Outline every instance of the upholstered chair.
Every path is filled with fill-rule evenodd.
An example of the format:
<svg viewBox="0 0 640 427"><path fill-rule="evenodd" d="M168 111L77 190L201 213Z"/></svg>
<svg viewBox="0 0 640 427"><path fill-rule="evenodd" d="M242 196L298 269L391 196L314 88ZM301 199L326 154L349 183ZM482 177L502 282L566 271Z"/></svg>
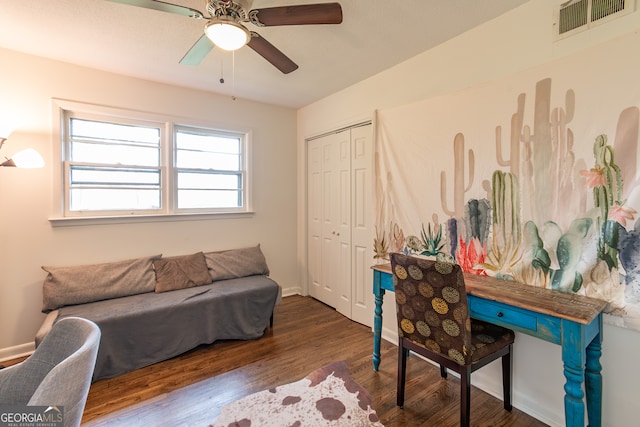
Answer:
<svg viewBox="0 0 640 427"><path fill-rule="evenodd" d="M63 419L65 427L75 427L80 425L90 386L100 340L100 330L96 324L83 318L69 317L56 322L50 332L43 340L34 353L21 363L0 370L0 405L19 405L63 407Z"/></svg>
<svg viewBox="0 0 640 427"><path fill-rule="evenodd" d="M464 279L460 266L448 261L438 261L392 253L391 261L395 290L399 339L397 405L403 408L407 357L411 351L439 364L442 378L447 378L447 368L460 374L460 426L470 426L470 376L472 372L501 357L502 359L503 393L504 408L511 412L511 381L512 361L511 356L514 331L482 321L470 318Z"/></svg>

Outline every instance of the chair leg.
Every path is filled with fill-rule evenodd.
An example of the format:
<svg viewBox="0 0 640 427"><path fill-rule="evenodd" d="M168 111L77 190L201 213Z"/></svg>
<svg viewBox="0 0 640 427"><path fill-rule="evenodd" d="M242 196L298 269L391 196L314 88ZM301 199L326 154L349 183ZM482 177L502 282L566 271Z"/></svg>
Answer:
<svg viewBox="0 0 640 427"><path fill-rule="evenodd" d="M464 367L460 373L460 427L469 427L471 407L471 365L467 365L469 366Z"/></svg>
<svg viewBox="0 0 640 427"><path fill-rule="evenodd" d="M440 369L441 377L446 379L447 377L447 369L444 365L440 365Z"/></svg>
<svg viewBox="0 0 640 427"><path fill-rule="evenodd" d="M470 365L462 369L460 373L460 381L461 385L460 394L461 400L460 405L460 427L470 427L470 404L471 398L470 394L471 388L471 369Z"/></svg>
<svg viewBox="0 0 640 427"><path fill-rule="evenodd" d="M503 396L504 408L508 411L512 411L511 395L512 393L512 345L509 345L509 352L502 357L502 366L503 388Z"/></svg>
<svg viewBox="0 0 640 427"><path fill-rule="evenodd" d="M404 401L404 396L406 376L406 368L407 358L409 350L404 348L402 338L400 338L398 346L398 367L397 390L397 406L403 409Z"/></svg>

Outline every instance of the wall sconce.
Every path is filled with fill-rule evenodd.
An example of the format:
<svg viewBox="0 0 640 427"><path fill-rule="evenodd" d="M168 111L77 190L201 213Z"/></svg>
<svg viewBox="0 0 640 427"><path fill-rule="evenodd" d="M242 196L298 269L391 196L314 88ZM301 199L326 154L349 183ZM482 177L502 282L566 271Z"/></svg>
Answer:
<svg viewBox="0 0 640 427"><path fill-rule="evenodd" d="M40 154L35 150L31 148L20 151L13 155L11 159L6 158L6 161L0 163L0 167L8 167L31 168L40 168L44 166L44 161ZM0 128L0 149L1 149L11 131L4 131Z"/></svg>

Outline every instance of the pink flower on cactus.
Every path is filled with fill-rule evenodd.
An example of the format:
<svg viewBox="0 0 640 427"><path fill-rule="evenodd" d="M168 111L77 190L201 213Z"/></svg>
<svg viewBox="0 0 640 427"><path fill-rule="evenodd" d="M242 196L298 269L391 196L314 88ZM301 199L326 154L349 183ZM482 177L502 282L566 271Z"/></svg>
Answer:
<svg viewBox="0 0 640 427"><path fill-rule="evenodd" d="M480 275L488 275L484 269L476 269L475 266L485 262L487 251L486 245L482 246L479 240L475 238L467 245L460 236L459 245L456 254L456 260L464 272L477 274Z"/></svg>
<svg viewBox="0 0 640 427"><path fill-rule="evenodd" d="M627 220L633 221L634 215L638 213L635 209L631 208L626 208L620 205L616 205L611 207L608 214L608 218L613 221L617 222L625 228Z"/></svg>
<svg viewBox="0 0 640 427"><path fill-rule="evenodd" d="M604 173L604 169L598 166L595 167L589 170L581 170L580 173L582 176L586 178L585 187L592 189L598 186L606 186L606 179Z"/></svg>

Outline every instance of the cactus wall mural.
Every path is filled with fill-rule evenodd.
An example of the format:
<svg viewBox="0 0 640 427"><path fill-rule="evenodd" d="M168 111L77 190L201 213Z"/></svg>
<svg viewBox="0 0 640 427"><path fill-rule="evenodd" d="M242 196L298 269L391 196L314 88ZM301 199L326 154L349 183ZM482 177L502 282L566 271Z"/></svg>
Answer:
<svg viewBox="0 0 640 427"><path fill-rule="evenodd" d="M523 73L505 81L438 98L378 112L379 128L385 128L378 135L379 152L389 156L376 168L379 176L378 199L394 205L391 215L380 215L374 256L381 260L387 259L389 252L398 251L423 256L451 255L466 272L491 276L563 292L578 293L607 300L608 322L640 330L640 122L640 97L631 105L617 100L627 96L623 88L612 90L595 85L587 78L577 83L569 63L556 84L553 73ZM599 82L606 81L606 69L594 66L592 78ZM402 186L384 186L385 182L403 182ZM629 80L640 71L640 64L637 70L628 72ZM488 109L486 100L490 100L496 105ZM602 112L604 104L608 105L606 117Z"/></svg>
<svg viewBox="0 0 640 427"><path fill-rule="evenodd" d="M452 194L453 204L453 209L449 208L447 202L447 179L445 170L441 172L441 195L442 207L445 213L452 217L458 217L462 216L464 207L465 193L469 191L474 182L474 173L475 163L473 150L468 150L468 162L465 164L465 157L464 134L458 133L455 137L453 143L454 166L453 173L453 190ZM465 172L468 176L465 183Z"/></svg>

